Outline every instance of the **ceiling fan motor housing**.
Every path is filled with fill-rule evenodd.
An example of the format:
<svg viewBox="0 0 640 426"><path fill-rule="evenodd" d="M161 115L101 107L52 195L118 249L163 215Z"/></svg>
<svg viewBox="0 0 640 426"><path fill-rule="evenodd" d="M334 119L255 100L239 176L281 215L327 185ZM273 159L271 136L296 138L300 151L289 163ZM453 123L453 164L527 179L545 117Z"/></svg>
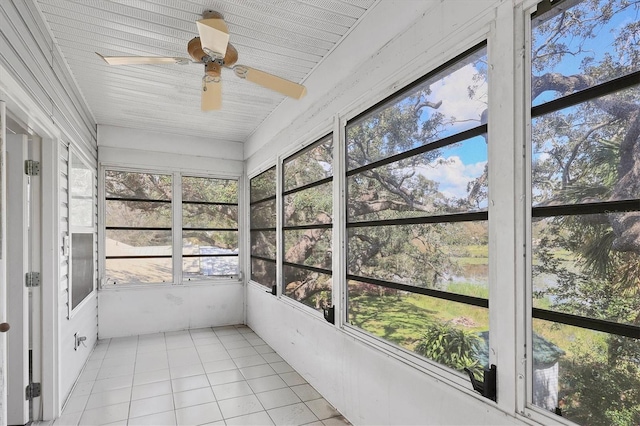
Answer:
<svg viewBox="0 0 640 426"><path fill-rule="evenodd" d="M194 61L204 63L217 62L221 65L229 67L233 66L238 61L238 52L229 42L226 53L223 59L219 61L213 59L202 49L200 37L195 37L189 41L187 49L188 53Z"/></svg>

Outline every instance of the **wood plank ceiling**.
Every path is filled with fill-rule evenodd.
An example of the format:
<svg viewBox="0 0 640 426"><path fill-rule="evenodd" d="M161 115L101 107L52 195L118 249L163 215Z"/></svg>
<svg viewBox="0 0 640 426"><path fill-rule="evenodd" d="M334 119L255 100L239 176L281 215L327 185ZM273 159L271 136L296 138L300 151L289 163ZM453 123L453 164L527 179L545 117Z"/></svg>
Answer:
<svg viewBox="0 0 640 426"><path fill-rule="evenodd" d="M378 0L36 0L69 67L98 124L128 127L166 133L183 134L243 143L263 121L285 98L281 95L236 77L231 70L223 70L223 106L221 111L200 112L200 95L203 64L180 65L108 66L94 52L114 56L130 55L188 57L186 50L188 41L197 35L196 20L201 19L203 10L214 10L222 13L229 29L230 41L240 53L238 63L266 71L304 85L306 78L346 35L349 31Z"/></svg>

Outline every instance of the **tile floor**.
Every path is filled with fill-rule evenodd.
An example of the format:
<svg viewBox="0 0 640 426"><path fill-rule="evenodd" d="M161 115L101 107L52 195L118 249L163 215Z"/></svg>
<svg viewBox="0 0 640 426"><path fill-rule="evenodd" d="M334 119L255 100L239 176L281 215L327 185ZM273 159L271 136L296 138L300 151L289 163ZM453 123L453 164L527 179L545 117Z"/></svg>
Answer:
<svg viewBox="0 0 640 426"><path fill-rule="evenodd" d="M53 425L220 425L346 425L350 424L328 402L247 326L228 326L103 340L99 341L64 408L62 415Z"/></svg>

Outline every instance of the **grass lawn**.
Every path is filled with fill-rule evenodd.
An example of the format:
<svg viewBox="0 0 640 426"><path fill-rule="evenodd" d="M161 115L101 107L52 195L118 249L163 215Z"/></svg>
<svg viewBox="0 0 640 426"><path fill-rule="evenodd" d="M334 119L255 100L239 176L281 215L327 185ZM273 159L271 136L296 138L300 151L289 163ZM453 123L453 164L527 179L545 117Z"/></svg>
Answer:
<svg viewBox="0 0 640 426"><path fill-rule="evenodd" d="M383 338L412 351L431 321L452 321L460 327L480 332L488 329L488 310L463 304L416 294L399 294L390 296L364 295L353 297L349 299L350 319L351 323L375 335Z"/></svg>

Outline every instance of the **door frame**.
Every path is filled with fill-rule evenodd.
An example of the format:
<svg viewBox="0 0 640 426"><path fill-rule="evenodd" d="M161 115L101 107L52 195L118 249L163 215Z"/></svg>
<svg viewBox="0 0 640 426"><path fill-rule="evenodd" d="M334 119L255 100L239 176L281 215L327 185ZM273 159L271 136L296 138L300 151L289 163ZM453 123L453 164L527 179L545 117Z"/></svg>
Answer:
<svg viewBox="0 0 640 426"><path fill-rule="evenodd" d="M61 416L59 344L59 281L62 238L60 232L59 176L60 166L60 148L63 138L60 130L51 118L10 75L0 64L0 73L2 77L0 84L0 104L4 104L13 117L23 123L28 123L28 127L42 138L41 159L41 203L40 207L41 219L41 309L42 332L41 350L42 366L41 370L42 382L42 420L52 420ZM6 271L0 262L0 281L6 282ZM5 200L0 212L4 222L7 206ZM1 384L6 390L6 377L0 378ZM6 403L2 406L6 411Z"/></svg>
<svg viewBox="0 0 640 426"><path fill-rule="evenodd" d="M6 166L5 144L6 132L6 104L0 97L0 323L6 323L7 294L6 281ZM6 378L7 366L7 337L6 332L0 332L0 425L7 424L7 382Z"/></svg>
<svg viewBox="0 0 640 426"><path fill-rule="evenodd" d="M6 272L7 301L12 300L7 305L7 320L12 325L7 335L7 381L8 385L7 402L7 424L27 424L30 420L29 401L25 399L25 390L29 382L29 325L29 305L30 291L25 284L25 274L29 271L30 241L28 232L30 214L28 178L24 171L24 163L28 156L28 135L24 134L8 135L5 142L6 152L6 195L8 202L6 207L7 233Z"/></svg>

